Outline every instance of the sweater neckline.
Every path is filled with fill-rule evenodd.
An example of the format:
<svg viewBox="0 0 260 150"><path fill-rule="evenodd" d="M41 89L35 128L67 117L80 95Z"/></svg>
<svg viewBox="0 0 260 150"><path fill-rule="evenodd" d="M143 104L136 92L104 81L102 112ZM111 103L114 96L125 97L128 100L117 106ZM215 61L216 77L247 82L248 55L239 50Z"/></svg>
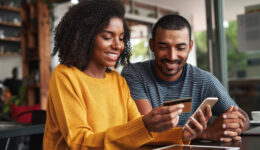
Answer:
<svg viewBox="0 0 260 150"><path fill-rule="evenodd" d="M109 80L109 73L105 72L105 78L97 78L90 76L86 74L82 71L75 67L73 67L74 70L84 78L88 80L91 80L96 82L100 82L104 81L102 82Z"/></svg>

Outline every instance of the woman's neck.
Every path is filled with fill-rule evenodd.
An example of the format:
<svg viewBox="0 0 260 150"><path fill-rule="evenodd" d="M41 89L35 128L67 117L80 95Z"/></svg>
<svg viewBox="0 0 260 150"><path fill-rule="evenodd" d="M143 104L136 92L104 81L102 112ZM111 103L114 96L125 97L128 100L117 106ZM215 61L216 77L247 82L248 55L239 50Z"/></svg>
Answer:
<svg viewBox="0 0 260 150"><path fill-rule="evenodd" d="M101 79L106 77L106 74L105 73L107 68L105 67L103 67L99 68L101 67L96 67L95 65L95 67L89 64L86 70L84 70L84 73L88 75L89 76L96 78L100 78Z"/></svg>

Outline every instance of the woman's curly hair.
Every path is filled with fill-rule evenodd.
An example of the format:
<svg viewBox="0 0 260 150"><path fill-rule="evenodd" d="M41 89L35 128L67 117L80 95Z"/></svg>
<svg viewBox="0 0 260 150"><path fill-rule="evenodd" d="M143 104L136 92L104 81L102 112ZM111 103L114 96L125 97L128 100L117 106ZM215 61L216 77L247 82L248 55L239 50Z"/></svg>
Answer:
<svg viewBox="0 0 260 150"><path fill-rule="evenodd" d="M52 54L53 56L58 53L60 63L69 66L69 67L74 66L83 71L87 68L88 63L92 56L93 52L93 48L95 41L95 36L100 32L106 27L108 26L110 19L115 17L119 18L123 21L124 29L124 35L123 39L125 47L116 63L115 68L118 64L125 65L130 63L129 59L131 55L130 32L125 21L124 16L125 12L124 7L119 1L111 0L91 0L93 1L86 0L82 0L79 4L72 6L62 19L61 21L55 30L55 38L54 49Z"/></svg>

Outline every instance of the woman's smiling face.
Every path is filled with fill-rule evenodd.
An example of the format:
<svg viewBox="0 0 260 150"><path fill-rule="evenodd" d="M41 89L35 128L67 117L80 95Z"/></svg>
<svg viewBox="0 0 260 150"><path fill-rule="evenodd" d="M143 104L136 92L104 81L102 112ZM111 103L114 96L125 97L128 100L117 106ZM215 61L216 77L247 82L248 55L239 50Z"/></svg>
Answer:
<svg viewBox="0 0 260 150"><path fill-rule="evenodd" d="M99 68L114 67L121 53L124 49L124 40L123 42L124 34L124 28L122 20L119 18L115 17L110 19L108 26L103 29L104 30L100 32L96 35L93 50L93 55L91 59L90 60L89 64L93 65Z"/></svg>

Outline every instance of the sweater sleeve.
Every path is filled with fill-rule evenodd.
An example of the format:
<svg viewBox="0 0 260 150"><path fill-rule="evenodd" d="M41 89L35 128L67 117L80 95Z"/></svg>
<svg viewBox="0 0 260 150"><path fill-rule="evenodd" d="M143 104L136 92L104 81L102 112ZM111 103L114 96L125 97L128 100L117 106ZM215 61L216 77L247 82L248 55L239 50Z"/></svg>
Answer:
<svg viewBox="0 0 260 150"><path fill-rule="evenodd" d="M132 117L128 123L121 125L109 128L103 132L95 133L87 121L87 113L84 101L77 93L75 87L73 87L71 79L68 78L66 74L63 74L59 72L53 73L53 76L50 85L50 98L48 102L49 107L54 109L50 112L53 117L51 118L56 118L56 123L62 135L61 135L65 140L70 149L89 149L93 148L104 149L133 149L138 147L152 140L153 139L150 133L146 129L144 125L142 120L142 116ZM47 125L48 130L52 130L50 126ZM56 138L54 137L46 137L49 138Z"/></svg>

